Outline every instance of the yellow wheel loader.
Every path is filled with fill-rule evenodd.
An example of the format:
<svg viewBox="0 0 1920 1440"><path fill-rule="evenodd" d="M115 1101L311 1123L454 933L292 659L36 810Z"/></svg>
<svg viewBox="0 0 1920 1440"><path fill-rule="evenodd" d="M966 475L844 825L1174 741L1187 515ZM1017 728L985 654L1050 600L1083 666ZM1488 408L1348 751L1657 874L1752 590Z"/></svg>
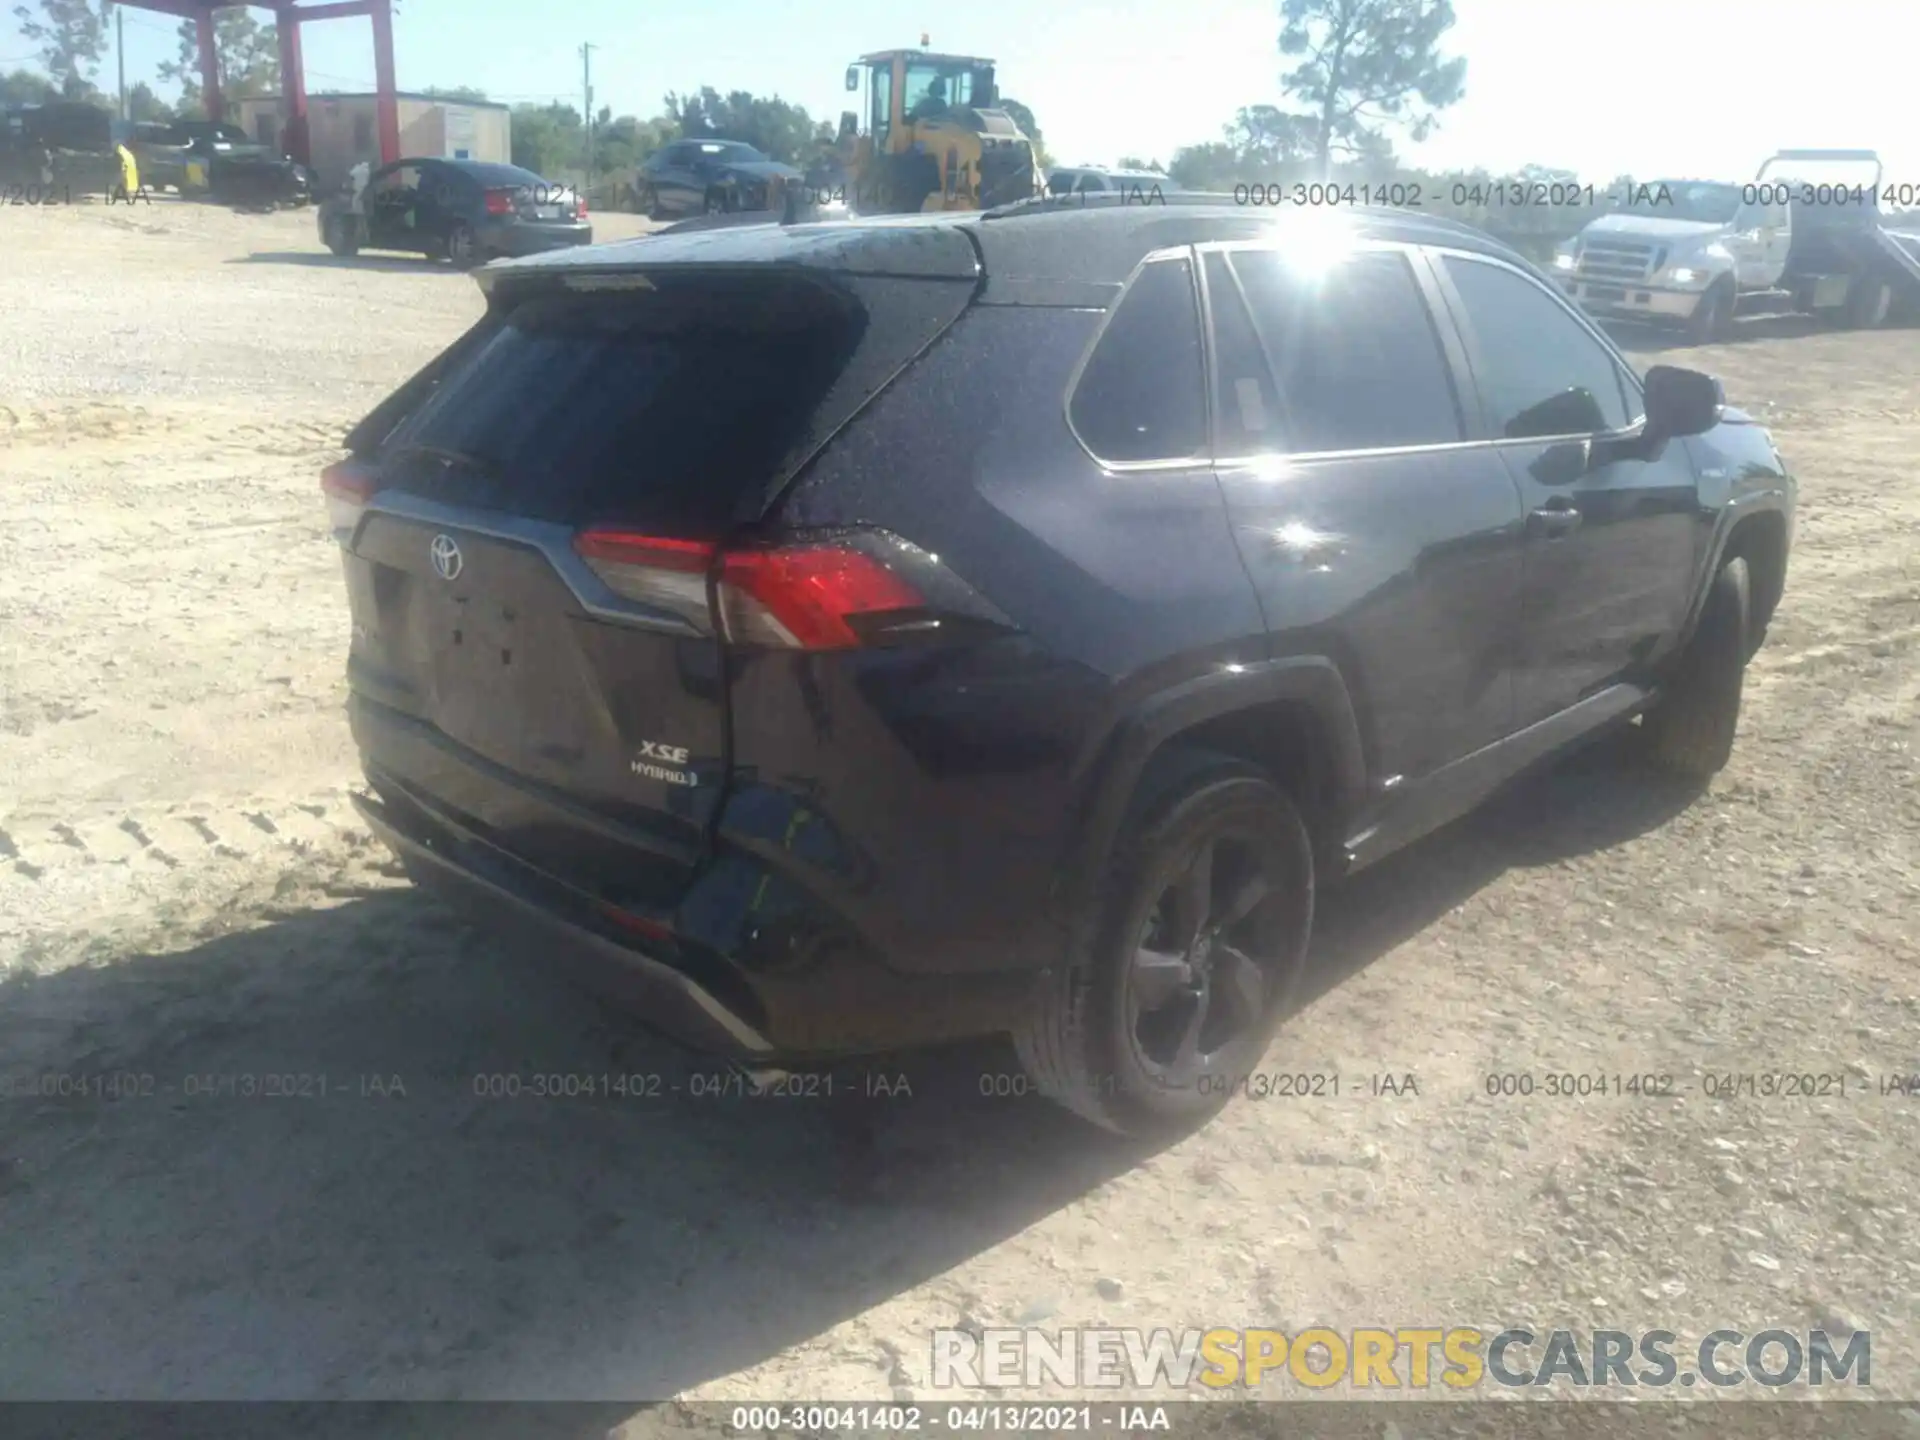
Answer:
<svg viewBox="0 0 1920 1440"><path fill-rule="evenodd" d="M846 71L846 90L862 95L860 109L843 112L837 148L830 162L815 174L821 181L810 198L836 209L838 201L855 214L888 214L986 209L1038 195L1045 190L1032 142L998 101L993 60L931 52L923 35L921 49L884 51L864 56Z"/></svg>

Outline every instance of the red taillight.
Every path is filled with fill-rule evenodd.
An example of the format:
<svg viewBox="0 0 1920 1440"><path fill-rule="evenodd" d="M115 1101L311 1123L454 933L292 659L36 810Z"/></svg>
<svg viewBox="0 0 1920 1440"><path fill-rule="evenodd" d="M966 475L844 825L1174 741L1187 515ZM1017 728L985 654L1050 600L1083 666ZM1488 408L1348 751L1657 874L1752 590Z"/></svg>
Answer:
<svg viewBox="0 0 1920 1440"><path fill-rule="evenodd" d="M577 199L575 218L581 221L588 219L588 206L586 198L582 193Z"/></svg>
<svg viewBox="0 0 1920 1440"><path fill-rule="evenodd" d="M850 648L866 643L859 625L862 618L925 609L927 601L915 588L886 565L862 551L838 545L809 545L724 551L708 542L667 539L611 530L591 530L576 536L575 549L610 588L628 599L669 609L706 634L711 632L713 607L708 596L708 576L715 575L714 594L726 638L734 643L815 650Z"/></svg>
<svg viewBox="0 0 1920 1440"><path fill-rule="evenodd" d="M485 193L485 208L487 213L493 215L502 215L514 213L515 208L512 191L508 190L490 190Z"/></svg>
<svg viewBox="0 0 1920 1440"><path fill-rule="evenodd" d="M717 546L710 542L660 538L613 530L591 530L576 536L575 550L587 560L679 572L704 573L717 551Z"/></svg>
<svg viewBox="0 0 1920 1440"><path fill-rule="evenodd" d="M856 625L859 618L924 608L926 603L918 591L879 561L859 551L835 546L811 546L729 552L721 562L721 609L729 640L815 650L857 647L865 642Z"/></svg>
<svg viewBox="0 0 1920 1440"><path fill-rule="evenodd" d="M369 500L378 487L378 481L370 470L359 461L348 459L329 466L322 472L321 485L328 504L331 529L342 542L350 539Z"/></svg>

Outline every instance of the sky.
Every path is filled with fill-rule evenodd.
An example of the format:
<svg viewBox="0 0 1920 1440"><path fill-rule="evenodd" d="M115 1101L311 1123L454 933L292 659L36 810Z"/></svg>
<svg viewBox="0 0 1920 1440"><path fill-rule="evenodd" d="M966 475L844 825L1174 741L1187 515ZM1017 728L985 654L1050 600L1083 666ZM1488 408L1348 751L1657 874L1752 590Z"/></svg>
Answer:
<svg viewBox="0 0 1920 1440"><path fill-rule="evenodd" d="M871 0L686 0L670 5L625 0L397 0L396 63L400 89L472 85L506 102L581 99L581 43L591 42L595 102L618 113L656 114L665 93L704 85L778 95L830 119L847 105L842 80L846 64L865 51L916 45L924 28L937 50L995 57L1002 92L1030 106L1058 162L1103 165L1127 154L1166 161L1179 145L1216 140L1242 104L1284 104L1277 0L973 0L963 5ZM1398 148L1420 166L1508 171L1536 162L1603 182L1619 174L1744 180L1776 148L1878 148L1891 183L1920 185L1920 129L1911 100L1920 83L1920 7L1909 0L1454 0L1458 20L1443 50L1467 58L1466 94L1427 142ZM371 28L364 19L318 22L303 28L309 89L371 90ZM126 83L157 83L156 65L175 56L174 21L153 12L126 10ZM0 66L32 65L32 48L13 24L0 22ZM117 71L110 54L95 81L111 92Z"/></svg>

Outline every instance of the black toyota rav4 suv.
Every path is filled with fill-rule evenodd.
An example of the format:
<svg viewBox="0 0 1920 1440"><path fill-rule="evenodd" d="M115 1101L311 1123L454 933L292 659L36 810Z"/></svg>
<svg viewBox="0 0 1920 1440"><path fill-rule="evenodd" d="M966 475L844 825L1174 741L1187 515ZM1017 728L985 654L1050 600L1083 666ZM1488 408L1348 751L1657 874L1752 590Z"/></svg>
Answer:
<svg viewBox="0 0 1920 1440"><path fill-rule="evenodd" d="M980 214L714 229L558 253L483 270L485 318L359 424L325 482L352 603L351 721L371 788L364 814L412 872L536 935L542 962L578 961L673 1036L753 1070L965 1037L1010 1034L1039 1091L1123 1133L1185 1127L1209 1115L1268 1044L1305 956L1316 889L1462 814L1515 772L1609 726L1631 724L1652 764L1705 775L1729 759L1745 668L1782 593L1796 491L1766 430L1728 407L1709 376L1657 365L1643 376L1527 262L1471 229L1403 212L1262 215L1211 202L1103 206L1077 196Z"/></svg>

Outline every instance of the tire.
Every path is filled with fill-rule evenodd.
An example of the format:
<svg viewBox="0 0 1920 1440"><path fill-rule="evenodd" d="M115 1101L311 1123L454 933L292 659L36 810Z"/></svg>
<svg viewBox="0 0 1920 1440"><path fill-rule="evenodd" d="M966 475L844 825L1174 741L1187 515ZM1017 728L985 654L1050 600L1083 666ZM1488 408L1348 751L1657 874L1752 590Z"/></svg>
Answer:
<svg viewBox="0 0 1920 1440"><path fill-rule="evenodd" d="M716 190L710 190L705 196L703 204L703 214L710 215L729 213L732 208L727 196L723 192Z"/></svg>
<svg viewBox="0 0 1920 1440"><path fill-rule="evenodd" d="M667 217L660 204L658 192L649 184L640 190L636 198L636 204L639 211L648 218L655 221L664 221Z"/></svg>
<svg viewBox="0 0 1920 1440"><path fill-rule="evenodd" d="M448 231L444 248L447 257L456 269L470 270L482 262L477 240L470 226L462 221L454 221Z"/></svg>
<svg viewBox="0 0 1920 1440"><path fill-rule="evenodd" d="M1028 1076L1041 1094L1096 1125L1129 1138L1165 1138L1194 1130L1218 1113L1240 1081L1259 1063L1284 1013L1305 957L1314 899L1313 853L1306 826L1286 793L1250 764L1204 752L1180 752L1174 759L1183 773L1125 821L1094 904L1091 951L1042 975L1031 1011L1013 1041Z"/></svg>
<svg viewBox="0 0 1920 1440"><path fill-rule="evenodd" d="M1850 286L1844 313L1844 325L1851 329L1866 329L1877 328L1886 323L1893 299L1891 287L1884 280L1864 280Z"/></svg>
<svg viewBox="0 0 1920 1440"><path fill-rule="evenodd" d="M1735 306L1736 295L1731 281L1721 279L1714 282L1702 296L1686 325L1687 337L1692 345L1712 343L1724 338L1730 329Z"/></svg>
<svg viewBox="0 0 1920 1440"><path fill-rule="evenodd" d="M329 249L335 256L350 257L356 255L360 247L356 236L350 223L336 215L328 221L326 242Z"/></svg>
<svg viewBox="0 0 1920 1440"><path fill-rule="evenodd" d="M1715 578L1694 635L1677 658L1672 681L1641 722L1648 756L1662 771L1704 780L1721 771L1731 758L1739 716L1746 663L1751 654L1751 582L1746 560L1737 556L1725 562Z"/></svg>

